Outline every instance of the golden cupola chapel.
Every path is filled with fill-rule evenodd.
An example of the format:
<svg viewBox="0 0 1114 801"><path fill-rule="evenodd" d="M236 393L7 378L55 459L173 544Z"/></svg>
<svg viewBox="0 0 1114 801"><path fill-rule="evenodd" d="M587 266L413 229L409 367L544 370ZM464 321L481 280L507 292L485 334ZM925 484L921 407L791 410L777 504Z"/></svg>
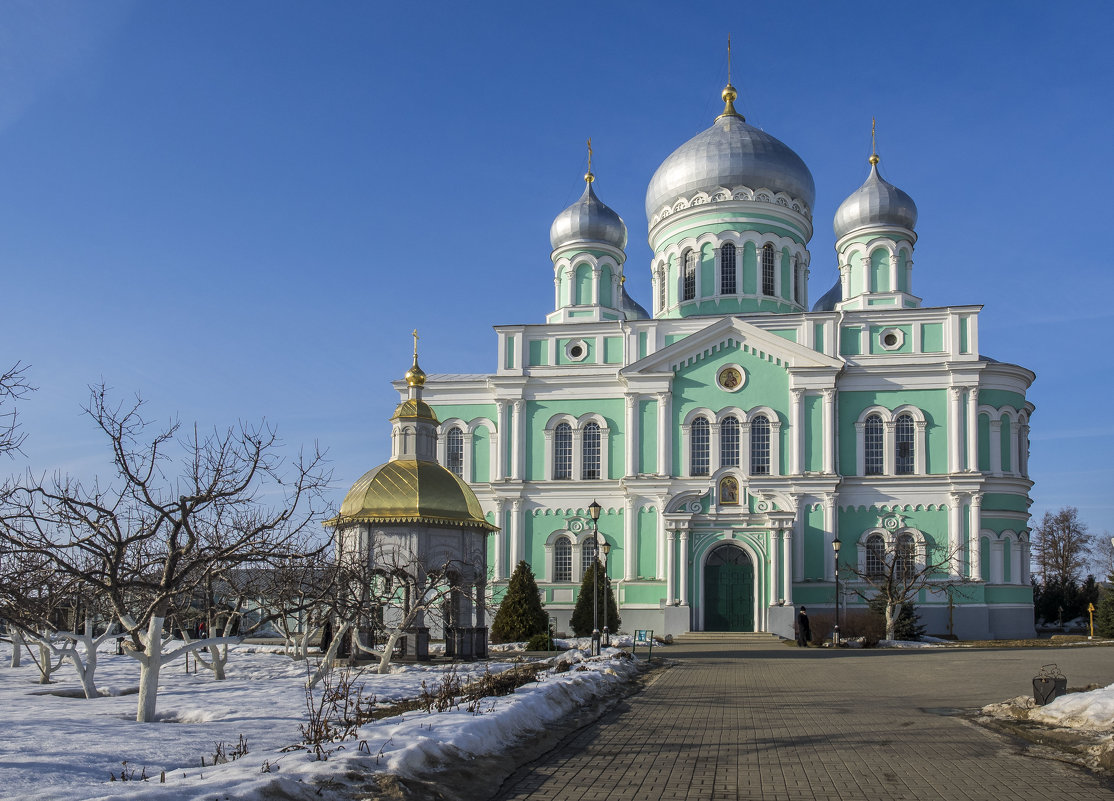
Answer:
<svg viewBox="0 0 1114 801"><path fill-rule="evenodd" d="M548 610L566 630L585 569L597 558L588 506L600 503L599 536L611 546L607 561L626 632L753 631L792 636L795 604L831 611L847 566L866 572L895 547L919 565L948 553L940 584L964 579L960 593L923 589L916 599L918 614L930 633L952 632L961 637L1025 637L1034 630L1029 565L1028 390L1035 377L1032 371L979 354L979 306L926 305L915 292L916 205L909 194L884 179L877 151L863 166L865 180L834 211L836 262L814 265L808 246L813 232L815 187L809 167L787 144L746 122L730 82L722 92L723 112L667 156L649 180L644 204L652 263L638 266L629 280L648 283L653 309L644 309L627 294L627 224L599 198L590 166L581 198L556 216L550 230L554 309L544 321L498 325L494 373L428 375L423 395L436 417L435 459L472 489L492 530L487 536L488 588L496 604L519 560L531 564ZM394 385L404 401L410 388L399 381ZM863 604L846 591L840 604Z"/></svg>

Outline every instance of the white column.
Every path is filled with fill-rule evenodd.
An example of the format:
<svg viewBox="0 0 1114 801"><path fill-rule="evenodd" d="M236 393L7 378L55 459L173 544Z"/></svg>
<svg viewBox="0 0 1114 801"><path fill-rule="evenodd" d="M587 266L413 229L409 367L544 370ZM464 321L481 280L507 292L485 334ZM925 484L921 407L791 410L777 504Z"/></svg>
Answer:
<svg viewBox="0 0 1114 801"><path fill-rule="evenodd" d="M592 267L592 295L590 301L592 305L599 305L600 301L600 282L601 268L597 265Z"/></svg>
<svg viewBox="0 0 1114 801"><path fill-rule="evenodd" d="M804 539L805 518L807 511L808 503L804 501L803 496L798 494L791 494L790 498L795 507L795 516L793 534L793 546L792 573L794 581L804 581L804 549L803 545Z"/></svg>
<svg viewBox="0 0 1114 801"><path fill-rule="evenodd" d="M779 587L781 576L781 532L779 528L774 527L769 530L769 545L767 549L769 564L769 577L767 606L776 605L779 596Z"/></svg>
<svg viewBox="0 0 1114 801"><path fill-rule="evenodd" d="M509 442L507 422L507 403L503 400L496 400L497 409L496 422L497 431L492 434L497 441L496 456L494 467L494 479L499 482L506 478L506 456L507 446Z"/></svg>
<svg viewBox="0 0 1114 801"><path fill-rule="evenodd" d="M656 499L657 517L656 558L655 573L656 577L660 580L666 578L665 565L667 549L667 532L664 511L667 500L667 496L661 496Z"/></svg>
<svg viewBox="0 0 1114 801"><path fill-rule="evenodd" d="M898 273L898 258L896 254L892 254L889 258L890 266L889 272L890 280L890 291L895 292L899 290Z"/></svg>
<svg viewBox="0 0 1114 801"><path fill-rule="evenodd" d="M798 475L802 472L803 462L803 452L804 440L802 428L804 391L800 389L791 389L790 423L790 458L788 472L792 475Z"/></svg>
<svg viewBox="0 0 1114 801"><path fill-rule="evenodd" d="M638 513L638 505L635 498L627 497L625 500L624 519L624 580L629 581L637 579L638 531L637 523Z"/></svg>
<svg viewBox="0 0 1114 801"><path fill-rule="evenodd" d="M555 310L561 309L560 294L560 282L559 278L555 276L554 280L555 300Z"/></svg>
<svg viewBox="0 0 1114 801"><path fill-rule="evenodd" d="M512 411L513 444L512 459L512 480L523 480L524 476L522 470L525 448L524 417L522 413L526 402L520 398L513 402Z"/></svg>
<svg viewBox="0 0 1114 801"><path fill-rule="evenodd" d="M993 475L1002 475L1001 450L1001 420L991 420L989 424L989 460L990 470Z"/></svg>
<svg viewBox="0 0 1114 801"><path fill-rule="evenodd" d="M962 456L962 435L960 398L962 390L958 387L949 387L948 392L948 457L949 473L960 473Z"/></svg>
<svg viewBox="0 0 1114 801"><path fill-rule="evenodd" d="M977 412L978 392L977 387L968 388L967 402L967 471L977 471L978 425L978 416Z"/></svg>
<svg viewBox="0 0 1114 801"><path fill-rule="evenodd" d="M625 476L634 476L639 472L638 465L638 451L640 440L638 426L639 419L638 410L640 397L636 394L626 394L625 399L626 404L625 413L625 427L624 431L625 443Z"/></svg>
<svg viewBox="0 0 1114 801"><path fill-rule="evenodd" d="M512 500L511 518L510 525L510 573L514 569L523 558L523 548L521 518L521 508L522 500L517 498Z"/></svg>
<svg viewBox="0 0 1114 801"><path fill-rule="evenodd" d="M667 604L672 605L676 599L675 566L675 532L668 529L666 541L666 582Z"/></svg>
<svg viewBox="0 0 1114 801"><path fill-rule="evenodd" d="M782 561L783 569L782 580L783 586L780 598L784 599L787 605L793 606L792 588L793 574L792 565L792 544L793 538L790 529L782 529Z"/></svg>
<svg viewBox="0 0 1114 801"><path fill-rule="evenodd" d="M980 533L981 527L981 512L982 494L975 493L971 495L970 512L969 562L970 568L969 577L974 580L981 580L981 569L982 563Z"/></svg>
<svg viewBox="0 0 1114 801"><path fill-rule="evenodd" d="M1020 572L1020 584L1027 586L1031 584L1031 546L1029 541L1019 543L1021 557ZM1024 530L1022 534L1029 535L1029 530Z"/></svg>
<svg viewBox="0 0 1114 801"><path fill-rule="evenodd" d="M689 532L683 529L680 533L679 556L679 576L680 592L679 597L682 604L689 605L688 585L689 559L688 543L689 539Z"/></svg>
<svg viewBox="0 0 1114 801"><path fill-rule="evenodd" d="M960 557L959 550L962 539L962 504L964 496L962 493L951 493L950 498L951 502L949 506L949 527L948 550L953 555L949 572L954 575L959 574L959 561Z"/></svg>
<svg viewBox="0 0 1114 801"><path fill-rule="evenodd" d="M824 440L823 463L823 469L826 474L834 473L835 452L837 445L835 408L835 389L824 389L823 396Z"/></svg>
<svg viewBox="0 0 1114 801"><path fill-rule="evenodd" d="M837 496L833 493L827 493L823 499L824 531L824 545L825 581L835 581L835 563L832 544L837 535L837 517L836 510Z"/></svg>
<svg viewBox="0 0 1114 801"><path fill-rule="evenodd" d="M657 470L658 475L667 476L671 474L672 450L672 433L670 424L671 412L671 393L660 393L656 396L658 411L658 452L657 457L658 461Z"/></svg>
<svg viewBox="0 0 1114 801"><path fill-rule="evenodd" d="M474 440L474 432L465 432L462 434L463 450L462 469L463 477L466 482L474 482L475 478L473 466Z"/></svg>
<svg viewBox="0 0 1114 801"><path fill-rule="evenodd" d="M1021 424L1018 428L1017 450L1018 466L1018 471L1022 477L1028 477L1029 437L1029 428L1028 424Z"/></svg>
<svg viewBox="0 0 1114 801"><path fill-rule="evenodd" d="M495 507L495 524L500 528L495 534L495 554L493 570L493 579L498 582L508 577L505 570L507 530L505 530L504 503L503 499L496 499L494 503Z"/></svg>

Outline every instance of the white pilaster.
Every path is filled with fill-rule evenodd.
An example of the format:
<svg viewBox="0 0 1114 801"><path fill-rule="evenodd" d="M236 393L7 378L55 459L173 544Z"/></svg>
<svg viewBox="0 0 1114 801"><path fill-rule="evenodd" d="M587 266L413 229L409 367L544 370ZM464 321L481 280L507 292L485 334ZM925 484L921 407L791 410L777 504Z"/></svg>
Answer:
<svg viewBox="0 0 1114 801"><path fill-rule="evenodd" d="M982 570L982 561L980 536L981 524L981 512L982 494L975 493L970 496L970 510L969 563L970 567L969 578L976 581L981 580Z"/></svg>
<svg viewBox="0 0 1114 801"><path fill-rule="evenodd" d="M506 476L506 460L507 446L509 442L507 420L507 402L503 400L496 400L496 424L497 430L491 434L497 443L496 456L494 467L494 480L503 481Z"/></svg>
<svg viewBox="0 0 1114 801"><path fill-rule="evenodd" d="M802 472L804 439L802 430L804 390L799 389L791 389L790 423L790 459L788 472L792 475L798 475Z"/></svg>
<svg viewBox="0 0 1114 801"><path fill-rule="evenodd" d="M523 548L522 529L522 515L521 511L522 503L521 499L516 498L512 500L510 528L510 554L511 562L509 570L513 573L513 570L523 558L524 552Z"/></svg>
<svg viewBox="0 0 1114 801"><path fill-rule="evenodd" d="M991 420L989 426L990 437L989 438L989 461L991 473L995 475L1002 475L1001 450L1001 420Z"/></svg>
<svg viewBox="0 0 1114 801"><path fill-rule="evenodd" d="M637 579L638 531L638 504L634 498L628 496L625 500L624 517L624 580L629 581Z"/></svg>
<svg viewBox="0 0 1114 801"><path fill-rule="evenodd" d="M1004 583L1004 541L1000 539L992 539L990 545L990 566L989 581L993 584L1000 584Z"/></svg>
<svg viewBox="0 0 1114 801"><path fill-rule="evenodd" d="M801 495L794 494L790 496L795 508L795 515L793 534L793 558L792 562L793 572L793 580L799 582L804 580L804 537L805 519L807 512L808 504Z"/></svg>
<svg viewBox="0 0 1114 801"><path fill-rule="evenodd" d="M689 533L686 529L680 532L679 555L678 559L679 565L679 580L680 590L679 597L682 605L686 605L690 604L688 592L689 584L688 578L689 566L689 549L688 551Z"/></svg>
<svg viewBox="0 0 1114 801"><path fill-rule="evenodd" d="M667 604L671 605L676 601L675 562L675 532L668 529L666 541L666 586Z"/></svg>
<svg viewBox="0 0 1114 801"><path fill-rule="evenodd" d="M504 516L504 501L497 498L494 502L495 510L495 524L500 528L495 534L495 556L493 570L493 580L498 581L506 579L507 575L505 568L506 558L507 531L505 529L506 522Z"/></svg>
<svg viewBox="0 0 1114 801"><path fill-rule="evenodd" d="M656 395L658 411L658 460L657 471L658 475L665 476L671 475L672 469L672 440L670 423L671 415L671 393L660 393Z"/></svg>
<svg viewBox="0 0 1114 801"><path fill-rule="evenodd" d="M967 399L967 471L977 471L978 429L978 415L977 411L978 395L977 387L968 388Z"/></svg>
<svg viewBox="0 0 1114 801"><path fill-rule="evenodd" d="M626 394L625 399L625 425L624 429L625 445L625 476L634 476L639 472L638 461L638 450L640 441L638 421L639 394Z"/></svg>
<svg viewBox="0 0 1114 801"><path fill-rule="evenodd" d="M769 541L767 550L769 562L769 581L767 587L767 606L775 606L779 597L779 586L781 578L781 530L775 527L769 530Z"/></svg>
<svg viewBox="0 0 1114 801"><path fill-rule="evenodd" d="M956 473L962 470L962 432L960 399L962 390L958 387L948 387L948 457L949 473Z"/></svg>
<svg viewBox="0 0 1114 801"><path fill-rule="evenodd" d="M782 529L782 563L783 567L782 576L782 592L779 600L784 599L787 605L793 606L792 588L793 590L792 549L792 542L793 538L790 529Z"/></svg>
<svg viewBox="0 0 1114 801"><path fill-rule="evenodd" d="M835 564L832 543L838 534L837 530L837 516L836 512L837 496L833 493L827 493L823 499L824 531L824 549L825 581L835 581Z"/></svg>
<svg viewBox="0 0 1114 801"><path fill-rule="evenodd" d="M837 445L835 405L835 389L824 389L823 395L824 440L823 459L823 469L825 474L834 474L834 465L835 453Z"/></svg>
<svg viewBox="0 0 1114 801"><path fill-rule="evenodd" d="M951 493L948 519L949 523L948 550L952 557L949 572L954 575L959 575L959 562L960 558L959 549L962 542L963 533L962 508L964 497L963 493Z"/></svg>
<svg viewBox="0 0 1114 801"><path fill-rule="evenodd" d="M526 401L518 399L513 402L512 413L513 444L512 459L512 479L517 480L523 480L522 466L524 461L525 449L525 424L523 412Z"/></svg>

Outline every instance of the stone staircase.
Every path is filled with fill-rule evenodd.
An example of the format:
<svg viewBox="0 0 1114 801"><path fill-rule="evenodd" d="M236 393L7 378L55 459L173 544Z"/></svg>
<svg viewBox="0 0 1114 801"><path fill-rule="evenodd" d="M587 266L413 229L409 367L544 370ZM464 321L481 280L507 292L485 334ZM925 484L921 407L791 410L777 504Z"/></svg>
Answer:
<svg viewBox="0 0 1114 801"><path fill-rule="evenodd" d="M715 642L724 642L742 644L777 644L783 642L782 638L772 633L766 632L689 632L684 634L675 636L674 642L679 644L690 643Z"/></svg>

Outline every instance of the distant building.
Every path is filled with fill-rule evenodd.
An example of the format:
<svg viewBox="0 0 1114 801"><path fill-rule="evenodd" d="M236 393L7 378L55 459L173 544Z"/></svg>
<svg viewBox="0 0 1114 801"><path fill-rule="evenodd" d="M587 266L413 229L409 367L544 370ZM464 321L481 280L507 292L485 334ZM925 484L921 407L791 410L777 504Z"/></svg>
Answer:
<svg viewBox="0 0 1114 801"><path fill-rule="evenodd" d="M703 630L792 632L794 603L831 609L835 589L834 538L842 540L841 560L868 568L884 544L904 543L923 561L927 549L959 549L953 572L976 580L950 602L943 593L922 593L918 608L930 632L945 632L951 619L959 636L1019 637L1034 633L1029 567L1028 389L1035 377L1030 370L979 355L978 306L924 306L913 290L916 207L909 195L882 179L873 154L866 180L835 212L838 281L808 311L814 183L808 167L787 145L748 123L734 108L735 89L727 85L722 115L668 157L653 175L646 194L653 314L632 300L625 288L626 225L595 193L591 171L582 197L554 220L551 230L555 309L542 324L498 325L497 371L483 375L431 375L425 395L439 417L437 459L470 484L498 531L490 539L488 556L497 591L520 558L532 564L550 611L566 625L584 569L594 557L587 506L597 498L625 628L674 633ZM969 265L930 264L961 277Z"/></svg>

